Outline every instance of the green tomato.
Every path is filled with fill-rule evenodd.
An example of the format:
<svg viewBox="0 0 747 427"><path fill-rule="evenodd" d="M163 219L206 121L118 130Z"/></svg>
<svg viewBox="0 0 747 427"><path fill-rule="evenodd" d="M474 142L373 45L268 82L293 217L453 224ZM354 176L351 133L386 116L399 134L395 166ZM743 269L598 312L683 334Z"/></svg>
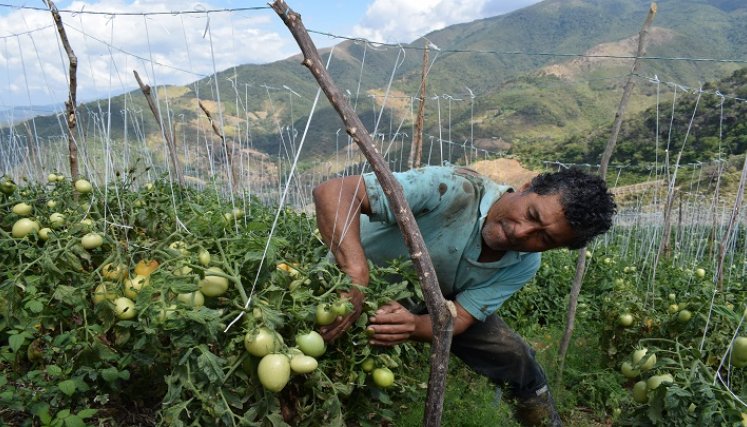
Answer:
<svg viewBox="0 0 747 427"><path fill-rule="evenodd" d="M651 370L654 366L656 364L657 358L655 353L652 353L646 356L647 357L642 358L639 366L641 371L645 372L646 371Z"/></svg>
<svg viewBox="0 0 747 427"><path fill-rule="evenodd" d="M649 390L654 390L658 388L661 384L666 383L670 384L674 382L673 376L668 373L659 375L655 375L649 378L646 382L646 384Z"/></svg>
<svg viewBox="0 0 747 427"><path fill-rule="evenodd" d="M38 232L40 228L38 222L32 220L27 218L21 218L15 222L12 228L11 235L15 238L22 238L33 232Z"/></svg>
<svg viewBox="0 0 747 427"><path fill-rule="evenodd" d="M311 372L317 368L318 364L317 360L313 357L308 355L300 354L296 354L291 357L290 363L290 367L293 372L300 374L305 374Z"/></svg>
<svg viewBox="0 0 747 427"><path fill-rule="evenodd" d="M703 279L705 276L705 270L702 268L698 268L695 270L695 274L698 278Z"/></svg>
<svg viewBox="0 0 747 427"><path fill-rule="evenodd" d="M298 334L296 337L296 344L303 353L309 356L318 357L324 354L326 350L326 345L322 336L317 331L311 331L304 334Z"/></svg>
<svg viewBox="0 0 747 427"><path fill-rule="evenodd" d="M373 358L369 357L363 361L361 365L361 369L365 372L372 372L375 367L375 361Z"/></svg>
<svg viewBox="0 0 747 427"><path fill-rule="evenodd" d="M2 177L4 178L0 178L0 192L1 192L6 195L11 195L15 191L16 187L15 183L9 178L7 177Z"/></svg>
<svg viewBox="0 0 747 427"><path fill-rule="evenodd" d="M335 313L335 315L339 316L343 316L347 314L351 311L350 308L350 303L345 299L340 299L332 304L331 311Z"/></svg>
<svg viewBox="0 0 747 427"><path fill-rule="evenodd" d="M316 312L316 324L322 326L330 325L336 320L337 316L331 309L330 305L325 303L317 305Z"/></svg>
<svg viewBox="0 0 747 427"><path fill-rule="evenodd" d="M62 213L54 212L56 213L52 213L49 217L49 221L52 227L58 228L64 225L65 223L65 217Z"/></svg>
<svg viewBox="0 0 747 427"><path fill-rule="evenodd" d="M681 323L687 323L692 317L692 313L688 310L685 309L681 311L678 314L677 320Z"/></svg>
<svg viewBox="0 0 747 427"><path fill-rule="evenodd" d="M52 231L50 228L44 227L46 228L41 228L38 233L40 239L44 241L47 241L49 238Z"/></svg>
<svg viewBox="0 0 747 427"><path fill-rule="evenodd" d="M92 299L94 304L98 304L106 300L113 301L117 298L116 292L111 289L110 283L106 282L101 282L94 290Z"/></svg>
<svg viewBox="0 0 747 427"><path fill-rule="evenodd" d="M644 379L634 384L632 392L633 400L638 403L648 403L648 392L647 383Z"/></svg>
<svg viewBox="0 0 747 427"><path fill-rule="evenodd" d="M178 253L184 256L188 256L190 253L189 251L186 243L180 240L178 240L169 244L169 248Z"/></svg>
<svg viewBox="0 0 747 427"><path fill-rule="evenodd" d="M261 384L268 390L274 392L278 392L282 390L288 382L290 378L290 363L288 357L283 354L274 353L265 355L260 361L258 365L258 376Z"/></svg>
<svg viewBox="0 0 747 427"><path fill-rule="evenodd" d="M160 322L165 322L166 320L175 318L176 314L177 306L178 305L172 304L167 307L164 307L160 309L158 313L158 317L157 317Z"/></svg>
<svg viewBox="0 0 747 427"><path fill-rule="evenodd" d="M96 233L88 233L81 238L81 243L83 247L88 250L99 248L103 243L103 238L100 234Z"/></svg>
<svg viewBox="0 0 747 427"><path fill-rule="evenodd" d="M145 287L149 285L150 276L136 275L134 277L126 279L124 282L124 295L129 298L135 299L140 291Z"/></svg>
<svg viewBox="0 0 747 427"><path fill-rule="evenodd" d="M199 282L200 290L205 296L212 297L216 297L225 294L228 289L228 279L224 277L215 274L225 274L219 267L210 267L205 272L205 277Z"/></svg>
<svg viewBox="0 0 747 427"><path fill-rule="evenodd" d="M136 312L135 303L130 299L126 297L120 297L114 300L114 310L115 314L119 319L126 320L132 319L136 316Z"/></svg>
<svg viewBox="0 0 747 427"><path fill-rule="evenodd" d="M677 313L679 310L679 306L676 304L670 304L668 308L668 312L671 314Z"/></svg>
<svg viewBox="0 0 747 427"><path fill-rule="evenodd" d="M203 294L198 290L191 293L182 293L177 295L177 300L182 303L189 306L196 308L203 307L205 299Z"/></svg>
<svg viewBox="0 0 747 427"><path fill-rule="evenodd" d="M26 216L30 215L32 211L32 206L24 202L20 202L22 203L15 204L12 209L12 212L19 216L25 217Z"/></svg>
<svg viewBox="0 0 747 427"><path fill-rule="evenodd" d="M383 367L374 369L372 374L374 383L381 388L388 388L394 384L395 377L389 368Z"/></svg>
<svg viewBox="0 0 747 427"><path fill-rule="evenodd" d="M259 329L247 332L244 339L244 344L247 351L251 354L255 356L261 357L280 350L282 343L282 339L276 332L264 327L260 327Z"/></svg>
<svg viewBox="0 0 747 427"><path fill-rule="evenodd" d="M199 252L198 259L199 263L204 266L208 266L210 264L211 258L211 253L204 249Z"/></svg>
<svg viewBox="0 0 747 427"><path fill-rule="evenodd" d="M118 281L128 276L127 266L122 263L117 263L115 264L111 263L106 263L101 268L101 273L104 278L108 280L114 281Z"/></svg>
<svg viewBox="0 0 747 427"><path fill-rule="evenodd" d="M743 360L747 361L747 337L740 336L735 339L733 346L732 353L733 357L739 360Z"/></svg>
<svg viewBox="0 0 747 427"><path fill-rule="evenodd" d="M628 361L624 361L621 366L621 371L623 375L627 378L633 378L637 377L640 373L640 371L639 370L634 368L632 364Z"/></svg>
<svg viewBox="0 0 747 427"><path fill-rule="evenodd" d="M92 190L92 186L90 182L85 179L82 179L82 178L75 181L74 186L75 190L82 194L87 194L91 192Z"/></svg>
<svg viewBox="0 0 747 427"><path fill-rule="evenodd" d="M634 322L634 318L632 314L628 313L623 313L618 316L618 317L617 321L619 325L624 327L628 327L632 326Z"/></svg>
<svg viewBox="0 0 747 427"><path fill-rule="evenodd" d="M632 357L633 365L637 366L640 370L644 372L649 370L653 368L656 363L657 359L655 353L648 353L648 349L644 347L638 349L633 352Z"/></svg>

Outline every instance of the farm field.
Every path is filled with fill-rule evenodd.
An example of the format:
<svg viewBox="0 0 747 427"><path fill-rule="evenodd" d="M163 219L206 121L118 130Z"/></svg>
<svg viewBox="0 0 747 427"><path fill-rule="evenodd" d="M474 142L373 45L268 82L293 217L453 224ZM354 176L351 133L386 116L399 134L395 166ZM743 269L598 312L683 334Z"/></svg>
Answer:
<svg viewBox="0 0 747 427"><path fill-rule="evenodd" d="M404 344L386 350L367 345L366 315L388 300L421 297L408 261L373 270L364 314L345 337L326 345L313 331L350 308L337 294L351 286L349 280L328 260L311 215L286 208L278 209L249 199L228 198L212 190L182 189L165 180L148 181L143 174L126 174L100 188L51 173L47 184L19 184L0 178L0 420L6 425L221 425L279 426L286 425L421 425L429 362L427 345ZM562 249L547 253L537 277L499 310L504 319L531 343L547 371L562 416L568 425L740 425L745 422L743 369L747 364L747 334L743 333L745 272L743 231L735 234L721 284L715 283L715 239L692 239L674 232L674 249L653 264L652 231L644 226L619 225L589 248L575 334L562 374L556 357L567 309L567 297L578 253ZM443 414L443 425L511 425L509 395L497 399L494 387L452 358Z"/></svg>
<svg viewBox="0 0 747 427"><path fill-rule="evenodd" d="M409 259L372 269L362 316L343 337L328 343L317 332L353 307L339 296L354 285L329 258L316 225L311 191L322 181L377 170L403 171L423 165L468 166L496 181L518 188L536 174L575 167L604 178L619 205L613 228L580 251L548 251L535 278L498 310L503 319L530 343L546 372L560 416L566 426L747 426L747 298L747 240L744 192L747 182L747 43L745 1L730 0L451 2L235 2L220 0L198 5L157 2L45 2L0 4L4 90L0 110L0 426L256 426L423 426L430 361L428 344L409 342L390 348L371 346L367 319L391 299L418 303L423 294ZM450 359L441 424L445 426L515 426L513 398L454 358ZM318 59L302 41L306 33L320 48ZM578 301L571 290L575 277L583 283ZM356 145L365 134L372 140L368 151Z"/></svg>

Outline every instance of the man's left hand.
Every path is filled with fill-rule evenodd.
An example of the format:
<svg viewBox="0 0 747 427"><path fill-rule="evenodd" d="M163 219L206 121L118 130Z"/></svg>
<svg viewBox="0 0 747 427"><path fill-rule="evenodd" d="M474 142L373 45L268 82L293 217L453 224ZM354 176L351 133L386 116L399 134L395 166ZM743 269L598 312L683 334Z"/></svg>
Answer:
<svg viewBox="0 0 747 427"><path fill-rule="evenodd" d="M415 333L417 316L413 314L396 301L392 301L380 307L370 319L368 329L374 333L370 338L371 345L388 346L393 346L406 341Z"/></svg>

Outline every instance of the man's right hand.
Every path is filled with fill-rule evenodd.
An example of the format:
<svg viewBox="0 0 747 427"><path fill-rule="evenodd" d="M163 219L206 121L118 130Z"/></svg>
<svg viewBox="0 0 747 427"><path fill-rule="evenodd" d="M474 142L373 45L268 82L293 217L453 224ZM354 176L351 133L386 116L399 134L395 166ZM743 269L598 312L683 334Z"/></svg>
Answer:
<svg viewBox="0 0 747 427"><path fill-rule="evenodd" d="M320 328L320 333L326 342L331 342L344 333L361 315L364 298L363 292L355 288L348 292L340 294L341 299L345 299L352 303L353 307L352 311L344 316L340 316L331 324Z"/></svg>

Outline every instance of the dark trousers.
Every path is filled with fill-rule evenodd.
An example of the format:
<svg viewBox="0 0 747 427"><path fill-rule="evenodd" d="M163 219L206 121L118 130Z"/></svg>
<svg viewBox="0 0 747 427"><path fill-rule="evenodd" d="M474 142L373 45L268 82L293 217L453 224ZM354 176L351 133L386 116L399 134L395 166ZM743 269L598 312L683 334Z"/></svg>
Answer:
<svg viewBox="0 0 747 427"><path fill-rule="evenodd" d="M522 400L532 397L546 390L547 382L545 375L541 367L535 360L535 353L522 338L507 325L499 316L494 314L490 316L483 322L476 322L462 334L453 337L451 352L458 357L479 374L484 375L496 385L508 387L506 391L518 399Z"/></svg>

